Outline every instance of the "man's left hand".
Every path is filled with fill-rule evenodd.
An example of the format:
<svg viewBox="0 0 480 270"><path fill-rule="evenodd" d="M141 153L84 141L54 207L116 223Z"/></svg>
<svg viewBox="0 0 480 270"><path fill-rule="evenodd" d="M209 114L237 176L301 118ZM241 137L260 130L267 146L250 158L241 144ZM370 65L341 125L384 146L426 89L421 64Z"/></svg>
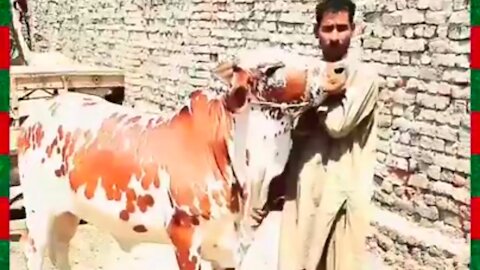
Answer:
<svg viewBox="0 0 480 270"><path fill-rule="evenodd" d="M323 89L329 96L334 95L343 94L345 90L345 86L347 79L347 75L346 68L339 66L335 64L330 64L327 66L327 70L324 77L322 78L323 82Z"/></svg>

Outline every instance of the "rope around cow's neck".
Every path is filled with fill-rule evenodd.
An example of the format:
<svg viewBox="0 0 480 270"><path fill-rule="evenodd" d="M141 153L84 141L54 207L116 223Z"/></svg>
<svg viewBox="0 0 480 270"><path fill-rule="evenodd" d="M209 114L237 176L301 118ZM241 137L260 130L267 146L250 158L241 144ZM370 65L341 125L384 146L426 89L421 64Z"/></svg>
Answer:
<svg viewBox="0 0 480 270"><path fill-rule="evenodd" d="M308 109L312 104L311 102L303 102L294 104L282 103L278 103L266 101L262 101L254 100L256 101L251 101L249 102L253 105L257 105L261 107L267 107L271 108L278 109L282 112L289 115L294 119L295 119ZM293 112L291 111L289 110L293 110Z"/></svg>
<svg viewBox="0 0 480 270"><path fill-rule="evenodd" d="M305 102L293 104L283 103L279 103L264 101L251 101L250 103L255 105L266 106L283 110L287 110L291 108L302 108L309 105L310 104L309 102Z"/></svg>

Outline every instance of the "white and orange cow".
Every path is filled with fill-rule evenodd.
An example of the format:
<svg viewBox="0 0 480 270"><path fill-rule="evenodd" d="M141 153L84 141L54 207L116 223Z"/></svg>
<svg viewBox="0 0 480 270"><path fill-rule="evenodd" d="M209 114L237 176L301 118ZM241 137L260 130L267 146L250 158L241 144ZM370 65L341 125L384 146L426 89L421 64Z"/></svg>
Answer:
<svg viewBox="0 0 480 270"><path fill-rule="evenodd" d="M125 251L142 242L173 244L180 270L200 269L200 259L206 258L219 267L237 267L241 256L236 251L230 259L220 258L215 254L222 254L222 249L232 249L226 239L238 239L242 225L252 208L260 206L265 202L267 189L271 179L283 171L291 146L290 132L295 115L281 104L295 105L298 110L320 103L323 94L311 79L313 74L295 55L277 51L273 60L265 53L251 51L234 63L221 65L216 73L230 85L227 93L214 97L208 92L199 90L192 93L187 105L166 120L154 114L147 114L88 95L69 93L47 100L24 121L18 143L18 163L25 204L28 233L25 252L29 270L42 270L44 252L49 248L51 261L60 269L69 269L69 242L74 235L80 219L112 234ZM275 78L284 78L279 82L268 83Z"/></svg>

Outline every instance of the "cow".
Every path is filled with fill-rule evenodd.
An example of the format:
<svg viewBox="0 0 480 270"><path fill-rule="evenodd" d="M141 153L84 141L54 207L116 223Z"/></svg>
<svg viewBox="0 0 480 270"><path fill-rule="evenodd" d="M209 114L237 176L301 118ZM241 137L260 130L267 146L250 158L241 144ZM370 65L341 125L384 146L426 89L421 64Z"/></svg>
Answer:
<svg viewBox="0 0 480 270"><path fill-rule="evenodd" d="M279 51L269 54L258 50L219 65L215 72L228 86L227 92L216 94L206 90L195 90L189 97L185 106L168 118L108 102L99 97L76 93L62 94L43 102L22 124L18 142L18 163L26 213L27 239L24 250L29 270L42 270L44 254L49 249L49 258L58 269L69 269L69 243L81 219L112 235L123 250L128 251L137 244L145 242L174 245L179 270L200 269L200 260L208 260L221 269L239 265L242 256L238 245L242 228L248 227L251 210L265 203L270 180L283 171L291 146L290 132L298 113L321 102L323 94L315 79L326 67L318 64L313 70L293 53ZM221 258L217 254L231 254Z"/></svg>

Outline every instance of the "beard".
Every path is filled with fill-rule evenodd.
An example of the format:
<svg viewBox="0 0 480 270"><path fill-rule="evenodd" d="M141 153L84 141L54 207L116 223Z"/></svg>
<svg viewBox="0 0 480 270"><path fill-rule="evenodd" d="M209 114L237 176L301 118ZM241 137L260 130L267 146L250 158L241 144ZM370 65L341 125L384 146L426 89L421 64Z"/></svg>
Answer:
<svg viewBox="0 0 480 270"><path fill-rule="evenodd" d="M350 40L345 40L342 42L338 42L332 43L322 42L320 38L319 41L319 47L321 48L323 56L324 59L329 62L334 62L338 61L342 59L347 55L349 47L350 47Z"/></svg>

